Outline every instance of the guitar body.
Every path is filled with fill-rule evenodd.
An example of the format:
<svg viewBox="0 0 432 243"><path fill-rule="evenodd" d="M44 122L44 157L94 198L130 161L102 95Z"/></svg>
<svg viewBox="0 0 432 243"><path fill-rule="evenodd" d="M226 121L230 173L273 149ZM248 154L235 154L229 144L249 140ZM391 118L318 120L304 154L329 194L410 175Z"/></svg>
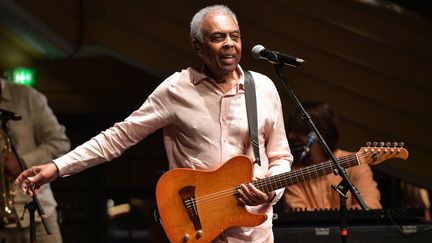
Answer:
<svg viewBox="0 0 432 243"><path fill-rule="evenodd" d="M267 217L265 214L256 214L250 213L242 206L238 204L237 196L233 193L238 185L252 181L252 161L246 156L240 155L232 158L219 168L213 171L196 170L183 168L172 170L166 173L159 179L156 190L156 196L158 208L163 227L168 237L171 242L209 242L215 238L226 229L235 226L256 226L264 222ZM191 198L197 201L187 200ZM186 204L190 206L187 210Z"/></svg>

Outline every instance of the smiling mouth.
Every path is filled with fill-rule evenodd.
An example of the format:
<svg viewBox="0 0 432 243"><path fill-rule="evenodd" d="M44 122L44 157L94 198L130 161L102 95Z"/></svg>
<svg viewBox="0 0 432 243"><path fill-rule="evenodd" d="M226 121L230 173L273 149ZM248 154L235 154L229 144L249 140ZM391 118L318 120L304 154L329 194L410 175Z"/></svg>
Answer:
<svg viewBox="0 0 432 243"><path fill-rule="evenodd" d="M236 56L234 55L223 55L222 58L224 59L228 59L233 58Z"/></svg>
<svg viewBox="0 0 432 243"><path fill-rule="evenodd" d="M225 55L221 56L222 61L226 63L231 64L234 62L235 62L235 57L237 56L233 55Z"/></svg>

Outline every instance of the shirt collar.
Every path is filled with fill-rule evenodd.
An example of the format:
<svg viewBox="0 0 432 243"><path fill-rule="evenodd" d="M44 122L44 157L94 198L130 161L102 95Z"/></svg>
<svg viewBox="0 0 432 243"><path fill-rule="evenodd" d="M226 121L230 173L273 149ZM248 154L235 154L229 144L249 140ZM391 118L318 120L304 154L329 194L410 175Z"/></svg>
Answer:
<svg viewBox="0 0 432 243"><path fill-rule="evenodd" d="M200 83L204 81L214 81L213 79L209 77L205 74L201 72L196 69L192 68L190 68L190 73L191 81L194 85L198 85ZM240 79L237 85L237 92L244 91L244 73L240 65L237 66L237 71L238 71L240 75Z"/></svg>
<svg viewBox="0 0 432 243"><path fill-rule="evenodd" d="M211 78L196 69L191 67L190 69L189 67L190 73L191 82L195 85L196 85L204 81L212 80L211 79Z"/></svg>

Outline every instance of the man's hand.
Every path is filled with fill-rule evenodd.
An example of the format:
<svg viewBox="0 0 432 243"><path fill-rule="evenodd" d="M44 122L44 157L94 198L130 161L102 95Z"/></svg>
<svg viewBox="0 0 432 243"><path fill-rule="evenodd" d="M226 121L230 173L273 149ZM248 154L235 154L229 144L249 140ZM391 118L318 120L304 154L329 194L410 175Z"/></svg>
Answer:
<svg viewBox="0 0 432 243"><path fill-rule="evenodd" d="M238 199L242 204L250 206L255 206L260 205L266 203L270 203L274 198L276 194L274 191L268 193L268 194L257 189L252 183L248 183L247 185L243 184L242 183L241 188L239 191L240 196Z"/></svg>
<svg viewBox="0 0 432 243"><path fill-rule="evenodd" d="M25 193L31 196L35 193L37 194L39 189L43 184L51 182L55 180L59 176L59 172L57 167L53 161L49 163L37 166L34 166L24 171L17 177L15 181L15 185L21 184L21 190Z"/></svg>

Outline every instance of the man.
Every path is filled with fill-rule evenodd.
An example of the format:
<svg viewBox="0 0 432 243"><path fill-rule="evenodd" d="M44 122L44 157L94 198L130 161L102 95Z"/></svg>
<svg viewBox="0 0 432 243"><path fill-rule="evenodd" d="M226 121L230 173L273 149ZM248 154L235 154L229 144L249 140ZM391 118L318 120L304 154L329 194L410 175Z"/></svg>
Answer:
<svg viewBox="0 0 432 243"><path fill-rule="evenodd" d="M170 169L181 167L197 169L212 170L219 167L232 156L239 154L253 155L249 137L244 94L244 73L239 65L242 50L240 30L234 13L225 6L215 5L200 10L191 20L191 40L193 48L202 61L200 67L190 67L167 78L147 99L141 107L122 122L117 123L111 128L98 135L68 154L45 165L31 168L20 175L15 183L22 183L22 190L26 189L32 180L37 186L60 177L76 173L90 167L117 157L125 150L159 128L163 128L164 141ZM252 71L255 82L258 104L259 143L261 152L261 166L254 165L254 178L262 178L288 171L292 158L285 133L280 98L271 80L265 76ZM252 228L242 227L230 228L217 237L217 241L272 242L272 205L282 196L283 190L265 193L250 185L249 189L243 184L238 201L246 206L249 211L267 213L268 219L263 224Z"/></svg>
<svg viewBox="0 0 432 243"><path fill-rule="evenodd" d="M70 145L69 141L65 133L65 128L59 124L48 104L45 96L32 88L14 84L3 79L0 79L0 108L9 111L19 114L23 118L18 121L11 120L7 123L10 131L11 138L17 148L17 152L27 167L30 167L53 159L69 151ZM61 243L62 239L58 223L57 222L56 205L57 205L49 184L46 184L40 187L38 198L45 212L52 234L48 235L43 226L37 213L36 234L36 238L37 242L46 243ZM18 224L9 224L0 230L0 241L3 240L8 243L17 242L26 243L30 242L29 225L29 213L27 210L23 221L17 220ZM2 159L4 159L5 175L1 175L6 179L11 181L18 176L21 171L20 166L15 156L12 152L2 151ZM23 214L25 203L30 202L30 198L19 190L16 189L15 207L19 218ZM4 133L3 139L7 138Z"/></svg>
<svg viewBox="0 0 432 243"><path fill-rule="evenodd" d="M283 198L284 207L286 210L293 209L305 209L309 210L320 209L338 208L340 204L339 198L339 194L331 188L331 184L338 185L342 178L333 174L329 174L324 176L295 185L286 188ZM350 154L349 152L338 149L339 133L336 114L328 104L321 102L305 102L303 106L311 117L324 139L336 158ZM371 209L376 209L381 208L380 199L380 193L374 180L372 172L368 164L364 164L346 169L349 178L357 188L366 205ZM291 117L289 124L289 129L288 138L294 151L303 152L294 148L303 148L307 142L308 136L311 130L307 123L300 119L302 115L298 109ZM309 154L301 161L297 161L301 156L295 156L293 168L298 168L327 161L330 159L322 148L320 142L315 142L311 145ZM352 196L348 191L347 208L360 208L359 204Z"/></svg>

